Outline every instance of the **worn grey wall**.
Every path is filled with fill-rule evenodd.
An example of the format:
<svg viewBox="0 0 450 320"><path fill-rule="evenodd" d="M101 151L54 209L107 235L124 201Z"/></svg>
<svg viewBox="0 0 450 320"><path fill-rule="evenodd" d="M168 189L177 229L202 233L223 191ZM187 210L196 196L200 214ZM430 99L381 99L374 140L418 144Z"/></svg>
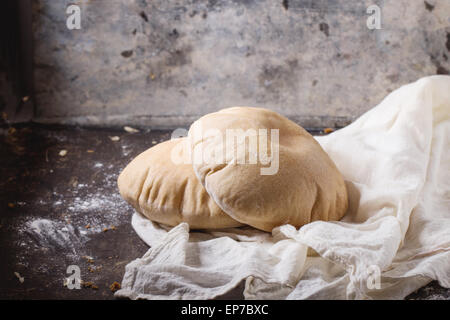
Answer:
<svg viewBox="0 0 450 320"><path fill-rule="evenodd" d="M188 125L199 116L233 104L267 107L286 115L306 126L321 127L345 124L375 105L388 93L401 85L427 75L448 74L450 67L450 0L386 0L382 1L330 0L178 0L121 0L65 1L37 0L34 6L34 23L37 121L48 122L111 125L133 124L137 126L172 127ZM66 29L66 6L73 3L81 5L82 30ZM368 30L366 8L371 4L378 4L382 10L382 30Z"/></svg>

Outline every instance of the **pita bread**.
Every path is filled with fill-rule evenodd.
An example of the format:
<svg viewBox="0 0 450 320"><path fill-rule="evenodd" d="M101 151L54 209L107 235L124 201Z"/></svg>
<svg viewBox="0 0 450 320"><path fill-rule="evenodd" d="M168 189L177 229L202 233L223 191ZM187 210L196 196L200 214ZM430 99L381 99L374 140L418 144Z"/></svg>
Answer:
<svg viewBox="0 0 450 320"><path fill-rule="evenodd" d="M298 227L316 220L340 220L348 208L347 190L342 176L331 159L311 135L295 123L273 111L259 108L241 107L234 107L206 115L192 124L188 134L194 171L208 193L223 211L236 220L262 230L269 231L278 226L288 224ZM242 132L245 139L232 137L237 132ZM257 149L253 148L249 141L257 142ZM263 152L265 144L268 152ZM264 136L268 140L264 144ZM256 154L258 159L254 162Z"/></svg>

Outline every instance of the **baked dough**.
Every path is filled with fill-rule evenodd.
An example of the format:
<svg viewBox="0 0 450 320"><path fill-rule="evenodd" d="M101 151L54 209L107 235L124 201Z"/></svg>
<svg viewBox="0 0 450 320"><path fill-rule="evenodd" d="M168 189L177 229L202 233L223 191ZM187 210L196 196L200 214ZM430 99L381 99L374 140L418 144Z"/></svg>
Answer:
<svg viewBox="0 0 450 320"><path fill-rule="evenodd" d="M223 211L239 222L250 225L258 229L269 231L278 226L288 224L298 227L317 220L340 220L348 208L347 190L342 176L328 155L308 132L290 120L272 111L260 108L240 107L232 107L204 116L192 124L188 134L191 151L193 169L208 193ZM249 136L245 139L226 139L229 130L240 130ZM267 139L267 152L261 152L265 140L259 140L263 134ZM257 141L258 151L250 147L249 140ZM249 161L255 157L255 152L260 153L256 163ZM278 139L271 134L278 130ZM269 164L266 159L273 159Z"/></svg>
<svg viewBox="0 0 450 320"><path fill-rule="evenodd" d="M118 177L118 187L121 195L127 201L139 212L151 220L171 226L175 226L182 222L187 222L191 229L213 229L242 226L241 224L230 217L220 209L207 193L195 175L190 163L189 148L186 148L186 137L163 142L142 153L129 163Z"/></svg>

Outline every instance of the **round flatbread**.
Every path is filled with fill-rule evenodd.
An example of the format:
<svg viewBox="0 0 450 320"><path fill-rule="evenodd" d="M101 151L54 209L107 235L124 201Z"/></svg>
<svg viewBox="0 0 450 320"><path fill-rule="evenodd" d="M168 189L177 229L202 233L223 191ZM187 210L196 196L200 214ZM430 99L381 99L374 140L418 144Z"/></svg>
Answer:
<svg viewBox="0 0 450 320"><path fill-rule="evenodd" d="M333 162L319 144L307 131L288 119L272 111L260 108L240 107L233 107L204 116L192 124L188 136L191 148L192 165L196 174L208 193L223 211L236 220L262 230L269 231L278 226L288 224L298 227L316 220L340 220L348 208L347 190L342 176Z"/></svg>

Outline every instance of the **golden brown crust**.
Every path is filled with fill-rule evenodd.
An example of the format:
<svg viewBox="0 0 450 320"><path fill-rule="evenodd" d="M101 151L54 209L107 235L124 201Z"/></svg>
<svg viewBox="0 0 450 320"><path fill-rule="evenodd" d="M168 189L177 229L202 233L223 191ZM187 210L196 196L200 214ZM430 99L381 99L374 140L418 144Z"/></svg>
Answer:
<svg viewBox="0 0 450 320"><path fill-rule="evenodd" d="M348 204L346 185L342 176L331 159L312 136L301 127L284 117L268 109L241 107L234 107L204 116L193 124L188 132L193 158L193 169L209 194L223 210L236 220L262 230L271 231L274 227L288 223L297 227L316 220L340 220L347 210ZM278 171L272 175L261 175L261 168L268 167L259 161L255 164L250 164L248 160L250 158L248 144L239 149L238 144L230 145L224 138L229 129L240 129L244 131L252 129L259 133L258 129L267 129L268 142L270 146L270 129L279 129L279 152ZM206 158L216 153L219 142L224 140L225 150L225 164L203 161L194 158L196 153L202 153ZM268 153L272 152L269 146ZM244 163L238 163L244 159Z"/></svg>
<svg viewBox="0 0 450 320"><path fill-rule="evenodd" d="M231 218L220 209L211 198L196 177L189 160L189 156L185 155L183 149L183 143L186 143L186 138L181 138L161 143L147 150L139 155L123 170L118 179L118 187L123 198L127 201L138 211L153 221L173 226L186 221L192 229L209 229L233 227L242 225ZM172 160L172 155L176 158Z"/></svg>

